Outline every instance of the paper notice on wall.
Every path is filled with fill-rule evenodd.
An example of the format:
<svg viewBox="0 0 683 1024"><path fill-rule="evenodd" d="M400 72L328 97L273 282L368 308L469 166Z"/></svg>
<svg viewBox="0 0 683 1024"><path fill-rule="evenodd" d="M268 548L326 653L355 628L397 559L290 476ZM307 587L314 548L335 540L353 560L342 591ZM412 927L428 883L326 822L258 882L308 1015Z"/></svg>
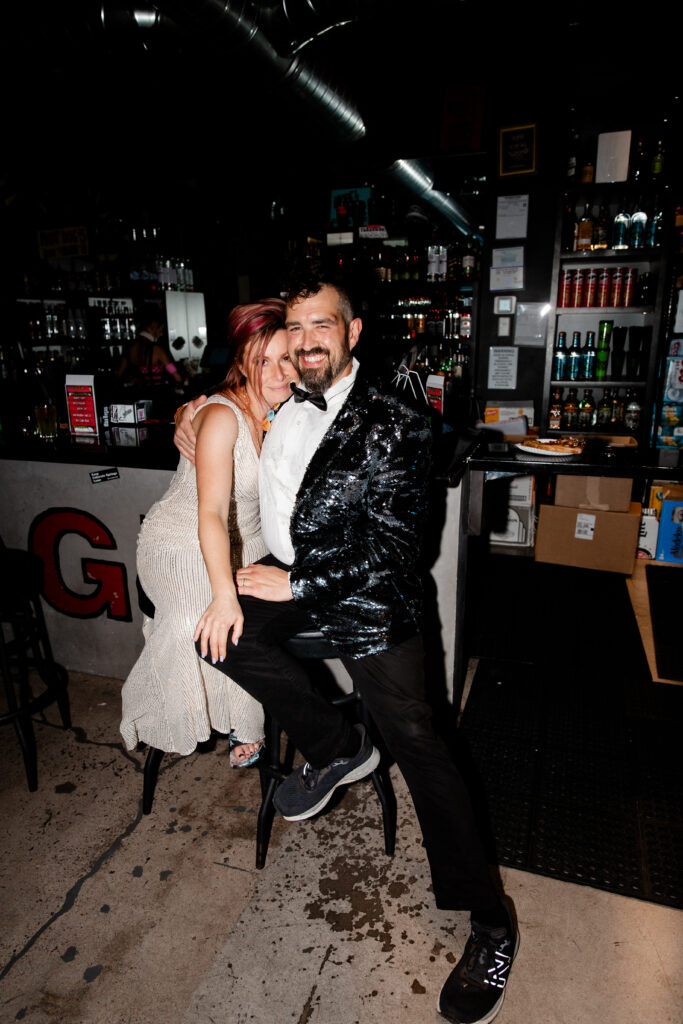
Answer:
<svg viewBox="0 0 683 1024"><path fill-rule="evenodd" d="M527 232L529 195L509 195L497 197L496 234L496 239L515 238L526 238Z"/></svg>
<svg viewBox="0 0 683 1024"><path fill-rule="evenodd" d="M490 290L515 290L524 288L524 247L517 247L501 248L492 250L492 264L490 270Z"/></svg>
<svg viewBox="0 0 683 1024"><path fill-rule="evenodd" d="M489 349L488 389L515 389L517 385L518 349L511 346L493 347Z"/></svg>

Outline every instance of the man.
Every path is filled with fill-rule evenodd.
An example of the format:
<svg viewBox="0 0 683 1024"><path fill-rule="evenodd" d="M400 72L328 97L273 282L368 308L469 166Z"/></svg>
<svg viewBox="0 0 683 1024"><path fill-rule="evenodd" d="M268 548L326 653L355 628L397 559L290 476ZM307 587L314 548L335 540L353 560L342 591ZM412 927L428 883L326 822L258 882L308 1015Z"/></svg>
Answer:
<svg viewBox="0 0 683 1024"><path fill-rule="evenodd" d="M244 630L238 642L219 652L200 637L198 648L270 710L308 761L281 784L274 801L288 821L309 818L323 808L336 788L370 774L380 757L365 732L350 728L340 713L312 689L303 665L278 645L290 635L314 625L331 641L370 711L412 794L429 860L436 903L440 909L471 910L472 930L464 954L441 990L439 1011L456 1024L491 1021L499 1010L518 941L516 927L491 878L464 784L434 728L426 701L420 623L420 584L416 569L425 510L431 434L424 418L365 380L352 352L363 328L342 288L320 278L295 289L288 298L286 320L289 354L303 385L277 413L263 446L259 474L263 536L272 556L237 572L237 585L244 613ZM191 447L177 436L178 447L191 455Z"/></svg>

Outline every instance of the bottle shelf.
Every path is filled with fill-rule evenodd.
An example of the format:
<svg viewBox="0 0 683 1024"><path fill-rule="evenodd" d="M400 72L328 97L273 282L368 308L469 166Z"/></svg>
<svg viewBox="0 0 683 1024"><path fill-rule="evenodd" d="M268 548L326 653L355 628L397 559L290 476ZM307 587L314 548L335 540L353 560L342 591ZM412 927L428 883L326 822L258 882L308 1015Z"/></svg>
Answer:
<svg viewBox="0 0 683 1024"><path fill-rule="evenodd" d="M550 385L554 387L573 387L580 388L585 386L594 387L634 387L645 388L647 385L647 381L641 380L615 380L607 379L603 380L587 379L581 379L574 380L564 379L551 379Z"/></svg>
<svg viewBox="0 0 683 1024"><path fill-rule="evenodd" d="M547 431L549 436L567 435L577 437L581 437L587 440L593 437L615 436L636 438L640 430L630 430L622 427L618 427L611 425L596 426L589 429L584 427L568 428L557 429L548 427Z"/></svg>
<svg viewBox="0 0 683 1024"><path fill-rule="evenodd" d="M617 250L611 249L575 251L571 250L563 250L560 254L561 263L570 262L592 263L599 264L603 262L611 264L618 263L625 260L641 262L648 262L659 259L661 254L661 247L644 249L629 249Z"/></svg>
<svg viewBox="0 0 683 1024"><path fill-rule="evenodd" d="M603 318L603 314L617 315L618 314L631 314L646 315L653 314L654 310L652 306L623 306L601 307L595 306L591 307L579 306L575 307L567 306L557 306L556 311L557 315L577 315L584 316L588 315Z"/></svg>

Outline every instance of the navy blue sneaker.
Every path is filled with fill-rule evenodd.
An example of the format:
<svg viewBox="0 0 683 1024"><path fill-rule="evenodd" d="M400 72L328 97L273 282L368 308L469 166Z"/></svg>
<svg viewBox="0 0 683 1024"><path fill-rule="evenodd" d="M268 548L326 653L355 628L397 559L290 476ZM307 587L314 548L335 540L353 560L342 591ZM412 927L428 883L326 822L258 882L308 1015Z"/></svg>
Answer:
<svg viewBox="0 0 683 1024"><path fill-rule="evenodd" d="M335 789L339 786L360 780L371 773L378 765L380 758L379 752L373 745L364 726L357 726L361 736L361 748L353 758L337 758L329 765L320 769L315 769L308 763L294 771L277 789L273 801L276 808L285 819L291 821L303 820L314 816L329 802Z"/></svg>
<svg viewBox="0 0 683 1024"><path fill-rule="evenodd" d="M519 934L511 914L508 927L491 928L472 921L471 932L462 957L449 976L440 993L438 1005L439 1013L453 1024L489 1024L499 1012L502 1006L508 976L519 945Z"/></svg>

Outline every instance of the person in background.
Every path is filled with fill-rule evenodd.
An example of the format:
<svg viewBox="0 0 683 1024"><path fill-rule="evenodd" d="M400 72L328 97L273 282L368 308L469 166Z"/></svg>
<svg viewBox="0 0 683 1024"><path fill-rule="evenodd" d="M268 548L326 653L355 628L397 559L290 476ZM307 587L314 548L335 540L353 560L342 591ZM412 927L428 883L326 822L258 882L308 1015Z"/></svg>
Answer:
<svg viewBox="0 0 683 1024"><path fill-rule="evenodd" d="M263 740L263 710L259 702L210 664L199 662L192 647L192 637L201 619L201 642L214 647L231 632L235 641L240 635L243 619L234 581L235 570L263 556L267 550L261 534L257 476L264 421L270 410L290 395L290 382L298 380L289 358L283 320L284 304L279 298L236 307L229 316L228 329L234 360L218 392L197 412L192 423L197 436L196 465L183 457L165 495L147 512L138 537L137 564L141 586L155 606L154 617L143 620L145 646L123 686L121 732L129 750L140 741L161 750L187 755L214 730L230 736L230 758L233 768L255 763Z"/></svg>
<svg viewBox="0 0 683 1024"><path fill-rule="evenodd" d="M262 527L270 555L237 571L237 587L244 614L244 628L216 648L198 632L196 648L202 657L222 658L221 666L272 713L307 760L276 789L275 805L287 821L308 819L326 806L336 788L369 775L379 758L364 728L352 729L340 712L313 689L303 664L284 650L280 643L301 630L318 628L336 648L405 779L415 805L430 866L436 906L443 910L470 910L471 931L463 953L440 992L439 1013L455 1024L487 1024L498 1014L519 936L510 905L492 877L465 784L435 728L425 694L418 556L425 517L431 434L426 418L368 380L351 353L363 328L344 289L322 276L302 280L289 294L286 313L289 354L303 384L277 413L267 436L259 469ZM176 446L192 456L191 408L182 415L176 430Z"/></svg>
<svg viewBox="0 0 683 1024"><path fill-rule="evenodd" d="M169 378L179 385L184 383L183 379L160 340L163 334L164 328L158 314L151 313L138 322L135 340L129 344L121 358L117 373L128 382L148 385L164 383Z"/></svg>

